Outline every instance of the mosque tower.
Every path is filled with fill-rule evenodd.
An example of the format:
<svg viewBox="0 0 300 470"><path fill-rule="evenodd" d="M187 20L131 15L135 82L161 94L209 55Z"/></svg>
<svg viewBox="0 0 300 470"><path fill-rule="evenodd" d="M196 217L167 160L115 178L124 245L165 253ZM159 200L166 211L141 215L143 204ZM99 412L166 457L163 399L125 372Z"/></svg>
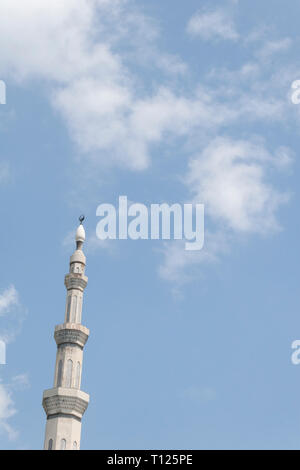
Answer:
<svg viewBox="0 0 300 470"><path fill-rule="evenodd" d="M79 227L76 232L76 249L70 259L70 271L65 277L65 284L67 291L65 318L64 323L55 327L54 337L57 344L57 350L53 388L44 391L43 398L43 407L46 413L47 417L44 446L44 450L78 450L80 446L82 416L87 408L89 401L89 395L80 389L83 357L83 349L89 335L89 330L81 324L83 295L88 279L85 275L86 258L82 250L85 239L85 231L82 223L85 217L81 215Z"/></svg>

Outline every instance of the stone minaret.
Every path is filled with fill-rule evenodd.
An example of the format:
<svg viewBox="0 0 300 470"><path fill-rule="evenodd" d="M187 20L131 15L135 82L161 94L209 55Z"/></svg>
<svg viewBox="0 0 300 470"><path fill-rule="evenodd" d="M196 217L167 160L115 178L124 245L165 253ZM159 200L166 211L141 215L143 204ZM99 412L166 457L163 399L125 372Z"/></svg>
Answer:
<svg viewBox="0 0 300 470"><path fill-rule="evenodd" d="M45 450L76 450L80 449L81 425L81 420L89 402L89 395L80 390L83 356L83 349L89 335L89 330L81 324L82 307L83 295L88 279L85 275L86 258L82 250L82 246L85 239L85 231L82 224L84 217L81 217L79 226L76 233L76 249L70 259L70 271L65 277L65 283L67 294L64 323L55 327L54 337L57 344L57 350L53 388L46 390L43 395L43 406L47 416L44 447Z"/></svg>

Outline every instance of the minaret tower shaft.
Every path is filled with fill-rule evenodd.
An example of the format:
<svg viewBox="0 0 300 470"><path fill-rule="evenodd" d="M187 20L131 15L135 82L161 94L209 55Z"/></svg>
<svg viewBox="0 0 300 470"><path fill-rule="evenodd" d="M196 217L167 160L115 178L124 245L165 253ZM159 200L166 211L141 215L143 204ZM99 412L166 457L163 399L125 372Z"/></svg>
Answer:
<svg viewBox="0 0 300 470"><path fill-rule="evenodd" d="M82 250L85 239L85 231L82 224L84 218L83 215L80 219L80 224L76 232L76 249L70 259L70 271L65 277L65 283L67 294L64 323L55 327L54 337L57 344L57 350L53 388L44 391L43 398L43 406L47 416L44 446L44 450L76 450L80 449L81 427L81 420L89 402L89 395L80 390L83 356L83 349L89 335L89 330L81 324L83 295L88 279L85 275L86 258Z"/></svg>

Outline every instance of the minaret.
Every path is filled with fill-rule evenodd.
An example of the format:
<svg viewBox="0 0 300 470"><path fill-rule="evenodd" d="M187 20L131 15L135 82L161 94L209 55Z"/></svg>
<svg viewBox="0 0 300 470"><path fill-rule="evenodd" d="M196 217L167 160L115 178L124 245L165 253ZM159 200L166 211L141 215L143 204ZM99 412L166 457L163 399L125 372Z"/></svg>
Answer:
<svg viewBox="0 0 300 470"><path fill-rule="evenodd" d="M83 349L89 335L89 330L81 324L82 307L83 295L88 279L85 275L86 258L82 250L85 237L85 231L82 223L85 217L81 215L79 227L76 232L76 249L70 259L70 271L65 277L65 284L67 292L65 315L64 323L55 327L54 337L57 344L57 350L53 388L44 391L43 398L43 406L47 416L44 447L45 450L76 450L80 449L81 425L82 417L89 403L89 395L80 390L83 356Z"/></svg>

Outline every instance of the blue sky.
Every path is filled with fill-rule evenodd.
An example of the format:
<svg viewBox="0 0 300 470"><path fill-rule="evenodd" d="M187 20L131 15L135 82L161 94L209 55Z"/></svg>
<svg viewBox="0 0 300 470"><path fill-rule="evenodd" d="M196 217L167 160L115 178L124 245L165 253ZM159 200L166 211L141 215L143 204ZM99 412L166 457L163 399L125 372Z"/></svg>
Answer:
<svg viewBox="0 0 300 470"><path fill-rule="evenodd" d="M0 7L0 80L6 81L7 103L0 106L0 214L1 220L0 335L7 343L7 365L0 365L0 449L38 449L43 447L45 415L41 405L43 389L52 387L56 349L53 337L54 326L63 321L65 302L64 278L74 246L72 239L80 213L85 214L88 287L85 294L82 322L92 331L85 350L82 389L92 397L83 421L81 449L179 449L298 449L300 445L300 410L298 399L300 368L291 363L291 343L300 336L298 281L299 240L298 151L300 140L300 106L291 102L291 84L300 78L299 49L299 5L275 1L209 1L79 0L68 1L2 0ZM205 203L205 244L202 252L186 252L180 241L99 241L96 237L96 207L103 202L117 204L119 194L139 203Z"/></svg>

